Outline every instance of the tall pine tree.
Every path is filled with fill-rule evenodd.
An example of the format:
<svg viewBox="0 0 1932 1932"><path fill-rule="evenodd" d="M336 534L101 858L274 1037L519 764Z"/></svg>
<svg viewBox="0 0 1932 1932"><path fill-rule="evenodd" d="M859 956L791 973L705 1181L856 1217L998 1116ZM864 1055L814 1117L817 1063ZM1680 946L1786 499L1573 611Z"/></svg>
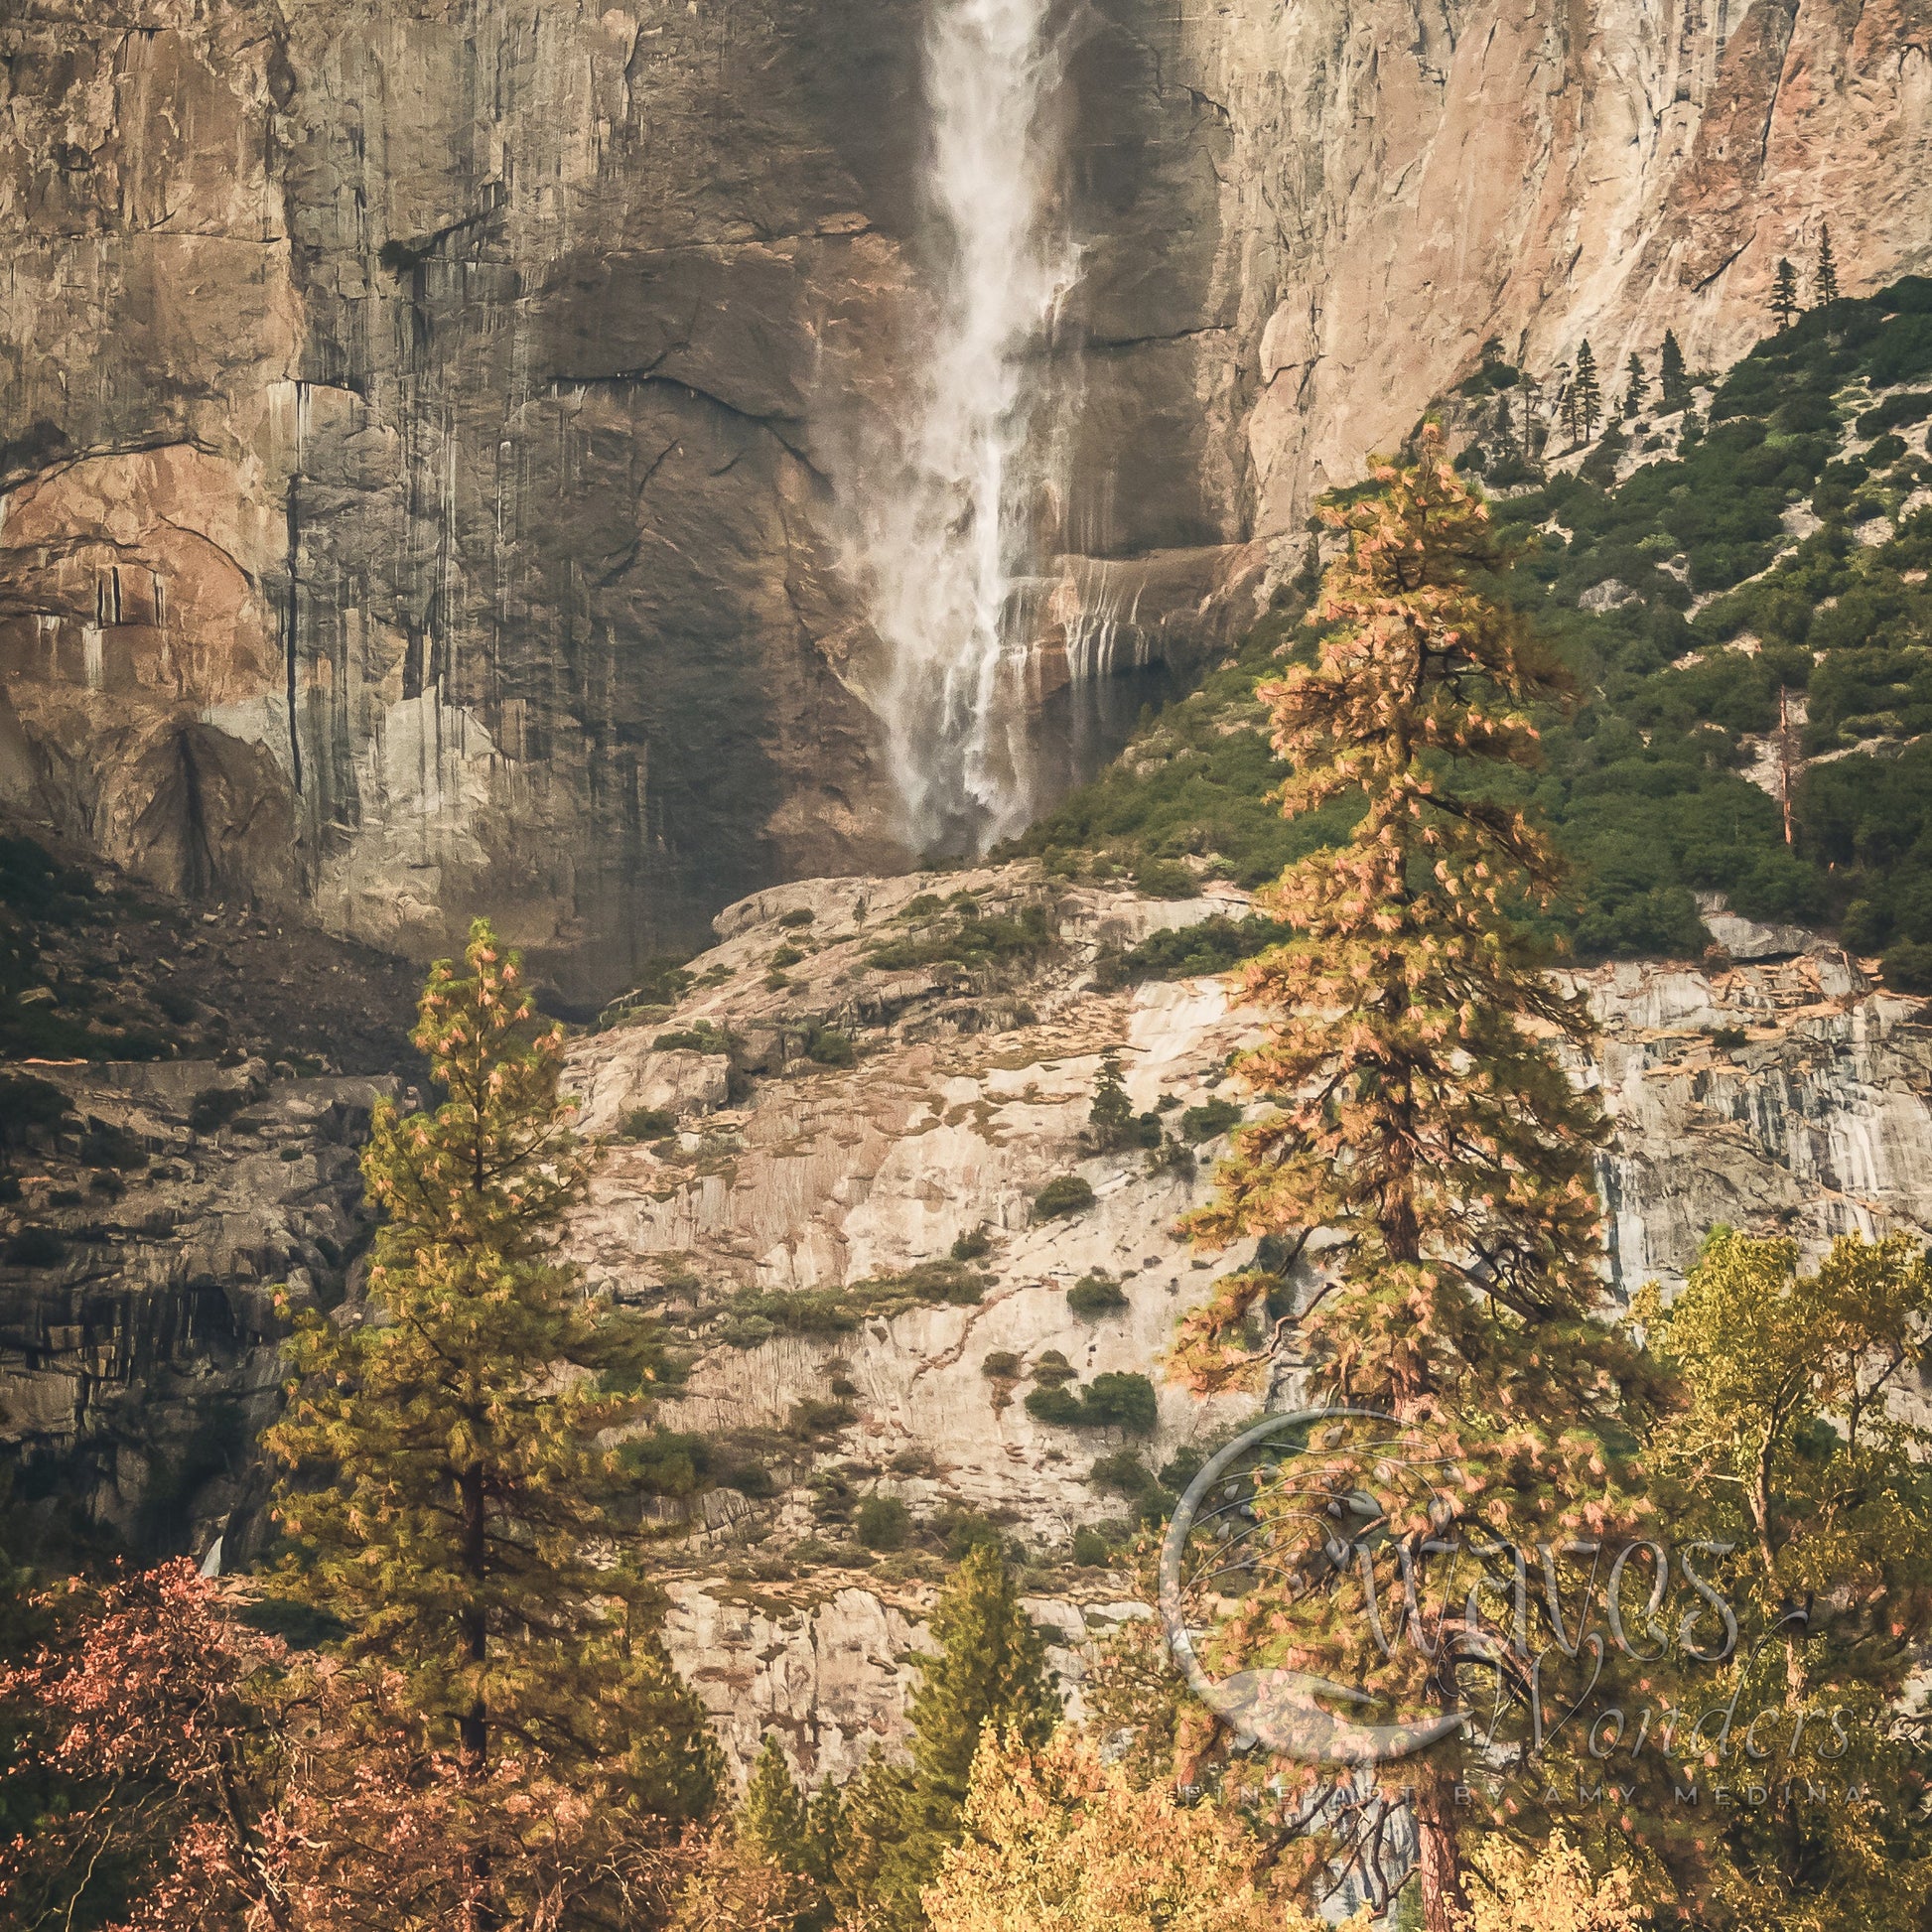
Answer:
<svg viewBox="0 0 1932 1932"><path fill-rule="evenodd" d="M1627 384L1622 411L1626 418L1634 418L1639 414L1648 388L1648 380L1640 354L1632 349L1627 362Z"/></svg>
<svg viewBox="0 0 1932 1932"><path fill-rule="evenodd" d="M1789 328L1801 309L1796 272L1788 259L1781 257L1776 266L1770 304L1780 333Z"/></svg>
<svg viewBox="0 0 1932 1932"><path fill-rule="evenodd" d="M1594 355L1588 341L1585 340L1581 345L1577 360L1574 389L1577 420L1581 430L1581 441L1590 441L1602 416L1601 388Z"/></svg>
<svg viewBox="0 0 1932 1932"><path fill-rule="evenodd" d="M1061 1715L1043 1658L1043 1640L1020 1602L1016 1581L996 1547L984 1544L969 1554L940 1599L930 1624L937 1651L920 1657L921 1682L911 1704L912 1740L909 1766L875 1760L848 1791L834 1869L833 1896L846 1913L909 1932L925 1924L919 1891L936 1876L947 1849L959 1842L975 1751L988 1730L1026 1747L1043 1743Z"/></svg>
<svg viewBox="0 0 1932 1932"><path fill-rule="evenodd" d="M1691 391L1682 350L1673 332L1667 330L1660 353L1660 393L1662 408L1667 412L1685 409L1691 401Z"/></svg>
<svg viewBox="0 0 1932 1932"><path fill-rule="evenodd" d="M586 1175L558 1090L563 1033L538 1021L517 960L479 920L460 970L448 960L431 968L413 1037L449 1098L432 1113L378 1106L362 1172L381 1217L362 1320L305 1315L288 1346L290 1406L266 1442L285 1468L275 1507L298 1552L283 1587L345 1625L345 1653L396 1673L433 1745L453 1749L479 1786L500 1752L529 1759L670 1826L707 1811L719 1765L700 1706L676 1679L654 1631L657 1593L638 1562L643 1540L619 1433L649 1413L660 1355L647 1322L584 1288L554 1244Z"/></svg>
<svg viewBox="0 0 1932 1932"><path fill-rule="evenodd" d="M838 1813L837 1796L829 1789L818 1799L808 1798L795 1780L774 1733L766 1736L732 1825L739 1855L761 1862L780 1877L768 1896L767 1909L774 1908L791 1932L820 1932L832 1919L828 1891Z"/></svg>
<svg viewBox="0 0 1932 1932"><path fill-rule="evenodd" d="M1836 264L1831 242L1829 225L1822 225L1814 281L1814 306L1823 306L1839 299L1839 288Z"/></svg>
<svg viewBox="0 0 1932 1932"><path fill-rule="evenodd" d="M1290 774L1279 795L1291 819L1352 794L1365 806L1347 839L1291 865L1264 899L1298 934L1245 969L1246 1000L1270 1016L1266 1041L1237 1065L1251 1087L1286 1099L1236 1134L1215 1200L1185 1224L1206 1245L1329 1229L1342 1244L1323 1255L1325 1279L1288 1324L1263 1315L1285 1284L1259 1269L1231 1275L1181 1328L1174 1362L1197 1388L1265 1375L1280 1348L1293 1347L1315 1398L1390 1415L1459 1473L1449 1492L1389 1518L1378 1561L1399 1544L1428 1629L1391 1661L1373 1655L1351 1570L1312 1597L1263 1575L1232 1628L1243 1668L1282 1661L1333 1683L1392 1682L1403 1708L1458 1712L1474 1694L1461 1673L1490 1663L1442 1599L1451 1568L1498 1539L1523 1551L1627 1524L1629 1413L1642 1407L1636 1353L1592 1317L1601 1289L1593 1157L1605 1124L1568 1079L1556 1042L1581 1046L1590 1031L1580 1001L1556 989L1514 915L1555 893L1563 873L1553 848L1496 780L1539 759L1530 706L1565 701L1566 679L1517 616L1481 588L1506 561L1483 506L1458 480L1432 425L1413 468L1377 468L1375 494L1321 513L1350 545L1323 582L1317 655L1262 689ZM1403 1760L1429 1932L1448 1932L1463 1902L1455 1763L1439 1753ZM1333 1493L1386 1493L1378 1450L1340 1436L1324 1449ZM1277 1508L1265 1483L1257 1507L1268 1521Z"/></svg>

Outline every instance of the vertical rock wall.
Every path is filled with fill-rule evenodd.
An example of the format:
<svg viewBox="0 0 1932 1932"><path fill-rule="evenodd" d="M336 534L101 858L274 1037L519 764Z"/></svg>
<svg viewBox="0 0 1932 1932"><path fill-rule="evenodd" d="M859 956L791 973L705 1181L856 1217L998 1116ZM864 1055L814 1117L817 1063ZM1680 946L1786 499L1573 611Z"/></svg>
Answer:
<svg viewBox="0 0 1932 1932"><path fill-rule="evenodd" d="M872 708L880 648L838 556L843 506L882 480L855 455L915 377L932 244L918 208L920 0L50 0L0 26L0 791L171 891L285 900L341 931L422 955L485 908L586 998L627 981L642 956L695 938L716 906L772 879L899 862ZM1246 621L1264 571L1298 546L1309 494L1402 432L1492 335L1541 367L1590 334L1602 367L1674 326L1694 360L1722 361L1756 334L1775 258L1808 260L1829 218L1848 291L1927 263L1932 234L1932 0L1466 1L1304 0L1235 9L1157 0L1065 0L1060 210L1083 268L1042 360L1056 459L1036 512L1038 579L1023 591L1036 698L1141 657L1199 651Z"/></svg>
<svg viewBox="0 0 1932 1932"><path fill-rule="evenodd" d="M1399 439L1433 397L1473 369L1489 337L1540 375L1571 359L1586 337L1605 371L1639 350L1653 373L1664 330L1674 329L1693 366L1724 367L1770 327L1769 291L1778 258L1789 255L1809 283L1822 227L1830 225L1843 293L1860 294L1932 264L1932 8L1923 0L1479 0L1475 1L1292 0L1264 8L1175 10L1173 72L1223 128L1222 227L1261 315L1259 337L1240 332L1258 393L1248 420L1258 536L1295 535L1312 492L1356 478L1363 453Z"/></svg>

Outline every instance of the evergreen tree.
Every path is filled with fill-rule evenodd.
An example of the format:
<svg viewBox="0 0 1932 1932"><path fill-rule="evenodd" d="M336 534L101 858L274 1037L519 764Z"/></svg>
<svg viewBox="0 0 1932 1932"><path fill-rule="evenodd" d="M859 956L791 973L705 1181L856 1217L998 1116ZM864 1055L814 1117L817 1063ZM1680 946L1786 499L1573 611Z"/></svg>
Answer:
<svg viewBox="0 0 1932 1932"><path fill-rule="evenodd" d="M1814 306L1823 306L1839 299L1839 288L1835 259L1831 243L1829 225L1822 225L1814 282Z"/></svg>
<svg viewBox="0 0 1932 1932"><path fill-rule="evenodd" d="M1648 388L1648 380L1640 354L1633 350L1629 356L1627 366L1628 381L1623 406L1623 413L1626 418L1633 418L1639 414Z"/></svg>
<svg viewBox="0 0 1932 1932"><path fill-rule="evenodd" d="M469 1777L481 1784L500 1747L607 1791L607 1800L675 1823L706 1812L719 1764L699 1704L676 1679L654 1631L657 1593L641 1572L635 1485L614 1434L639 1422L651 1405L660 1352L647 1322L585 1289L555 1254L555 1236L587 1175L557 1090L563 1033L538 1021L517 960L478 921L460 973L450 960L431 968L413 1037L449 1098L432 1114L378 1105L362 1171L381 1223L369 1278L368 1318L345 1325L310 1311L289 1341L290 1405L266 1443L285 1467L275 1507L298 1552L283 1587L345 1625L345 1652L394 1673L436 1746L453 1745Z"/></svg>
<svg viewBox="0 0 1932 1932"><path fill-rule="evenodd" d="M1796 273L1788 258L1779 258L1776 268L1771 299L1771 305L1780 333L1789 328L1801 309Z"/></svg>
<svg viewBox="0 0 1932 1932"><path fill-rule="evenodd" d="M831 1921L826 1887L829 1878L830 1827L837 1818L837 1800L809 1800L794 1779L775 1734L768 1734L752 1772L732 1826L740 1854L765 1863L783 1880L767 1895L793 1932L817 1932Z"/></svg>
<svg viewBox="0 0 1932 1932"><path fill-rule="evenodd" d="M997 1548L987 1543L969 1552L935 1609L930 1628L938 1650L917 1658L922 1678L911 1704L911 1762L905 1767L875 1758L848 1793L835 1861L834 1898L850 1916L870 1912L889 1927L911 1929L925 1924L919 1892L938 1872L944 1853L960 1839L972 1763L982 1735L988 1728L1024 1747L1044 1743L1061 1713L1044 1664L1042 1638L1021 1605L1016 1581Z"/></svg>
<svg viewBox="0 0 1932 1932"><path fill-rule="evenodd" d="M1517 454L1517 440L1515 420L1509 397L1505 394L1498 397L1492 419L1492 435L1497 452L1505 458Z"/></svg>
<svg viewBox="0 0 1932 1932"><path fill-rule="evenodd" d="M1683 354L1673 332L1667 331L1661 349L1659 378L1661 403L1666 413L1688 407L1691 397L1691 389L1687 377Z"/></svg>
<svg viewBox="0 0 1932 1932"><path fill-rule="evenodd" d="M797 1785L775 1734L767 1734L751 1774L737 1814L736 1827L741 1843L783 1869L802 1873L807 1867L808 1802Z"/></svg>
<svg viewBox="0 0 1932 1932"><path fill-rule="evenodd" d="M1584 441L1588 441L1594 434L1596 425L1602 416L1602 396L1594 355L1588 341L1585 340L1581 345L1577 361L1574 388L1576 413Z"/></svg>
<svg viewBox="0 0 1932 1932"><path fill-rule="evenodd" d="M1089 1134L1093 1145L1104 1152L1134 1147L1159 1147L1163 1135L1158 1115L1148 1114L1136 1116L1124 1087L1118 1053L1110 1051L1103 1055L1089 1116Z"/></svg>
<svg viewBox="0 0 1932 1932"><path fill-rule="evenodd" d="M1587 1519L1603 1535L1634 1520L1629 1429L1650 1380L1625 1340L1593 1319L1601 1283L1592 1154L1606 1127L1564 1070L1556 1042L1582 1046L1590 1029L1580 1001L1554 988L1511 910L1550 901L1563 876L1556 852L1496 779L1538 762L1530 706L1568 702L1568 680L1511 609L1490 602L1479 586L1508 565L1483 504L1455 477L1432 424L1413 468L1379 467L1374 495L1320 512L1350 543L1324 580L1317 656L1262 689L1290 774L1278 796L1291 819L1351 795L1365 806L1347 839L1289 866L1265 900L1298 934L1245 969L1245 998L1270 1016L1266 1041L1236 1065L1248 1085L1287 1099L1236 1133L1215 1200L1185 1224L1205 1244L1332 1229L1322 1288L1291 1323L1260 1318L1286 1284L1258 1268L1231 1276L1182 1326L1173 1359L1197 1388L1266 1375L1279 1347L1294 1347L1314 1399L1367 1407L1424 1436L1459 1480L1429 1503L1390 1517L1373 1562L1402 1557L1419 1604L1435 1604L1456 1559L1486 1565L1486 1539L1560 1548ZM1444 1606L1422 1612L1428 1641L1383 1660L1369 1646L1360 1580L1345 1566L1311 1595L1288 1567L1260 1575L1229 1632L1231 1670L1282 1659L1330 1683L1386 1683L1400 1708L1455 1712L1477 1693L1458 1673L1492 1673L1494 1656ZM1455 1764L1439 1752L1403 1760L1430 1932L1447 1932L1463 1903ZM1322 1452L1331 1492L1387 1494L1379 1450L1341 1431ZM1255 1505L1265 1523L1300 1506L1263 1485ZM1482 1817L1483 1829L1533 1829L1514 1808Z"/></svg>

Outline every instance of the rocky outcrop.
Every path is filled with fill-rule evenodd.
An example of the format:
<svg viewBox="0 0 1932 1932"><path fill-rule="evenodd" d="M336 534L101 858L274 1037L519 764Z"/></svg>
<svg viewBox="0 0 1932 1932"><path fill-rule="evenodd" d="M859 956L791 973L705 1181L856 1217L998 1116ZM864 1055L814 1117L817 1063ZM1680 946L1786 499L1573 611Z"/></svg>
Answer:
<svg viewBox="0 0 1932 1932"><path fill-rule="evenodd" d="M186 1547L202 1557L219 1537L229 1563L258 1549L270 1531L261 1510L266 1483L256 1439L281 1404L279 1293L291 1308L340 1305L370 1234L355 1154L377 1093L394 1089L389 1079L274 1077L266 1064L171 1060L144 1065L37 1067L69 1098L69 1120L11 1157L7 1243L0 1251L0 1449L15 1477L9 1508L23 1514L9 1543L59 1555L77 1533L149 1555Z"/></svg>
<svg viewBox="0 0 1932 1932"><path fill-rule="evenodd" d="M891 864L897 819L878 754L879 644L838 551L854 492L891 486L859 459L911 380L931 278L916 186L922 130L917 0L828 14L807 0L706 0L706 5L356 0L54 0L0 26L0 224L10 268L0 307L0 790L167 890L276 903L415 957L441 950L483 908L585 997L630 981L645 956L697 940L716 906L775 878ZM1309 493L1402 431L1493 335L1538 366L1591 335L1602 367L1674 326L1694 360L1721 361L1757 332L1771 264L1832 220L1844 287L1858 291L1926 259L1932 80L1923 0L1761 0L1648 13L1613 0L1549 15L1523 0L1481 0L1435 13L1308 0L1275 10L1173 11L1144 0L1065 5L1058 207L1082 270L1041 365L1052 459L1036 516L1036 573L1019 586L1035 703L1150 656L1194 654L1246 621L1273 549L1297 547ZM1076 756L1058 723L1044 783Z"/></svg>
<svg viewBox="0 0 1932 1932"><path fill-rule="evenodd" d="M662 1313L691 1354L687 1380L661 1418L763 1472L704 1497L669 1631L736 1748L747 1754L775 1726L805 1766L843 1774L901 1724L905 1653L937 1572L888 1556L882 1585L851 1536L856 1505L870 1494L898 1498L915 1522L943 1527L963 1513L997 1524L1033 1557L1041 1613L1062 1624L1069 1673L1087 1637L1125 1613L1105 1573L1069 1564L1074 1530L1132 1509L1093 1477L1095 1460L1128 1449L1151 1472L1222 1439L1255 1399L1200 1400L1163 1382L1160 1360L1177 1317L1249 1251L1208 1259L1174 1238L1175 1214L1203 1197L1229 1113L1247 1102L1226 1066L1259 1026L1216 979L1099 990L1094 968L1159 927L1243 908L1239 894L1161 903L1103 887L1067 887L1025 865L905 879L817 881L767 891L720 915L721 945L689 964L695 983L677 1008L642 1009L572 1048L585 1131L613 1137L571 1242L592 1280ZM1878 992L1857 962L1823 943L1734 920L1733 944L1760 957L1728 966L1613 965L1578 975L1600 1027L1598 1055L1576 1075L1599 1090L1615 1131L1602 1168L1611 1293L1680 1279L1714 1224L1792 1234L1814 1256L1845 1230L1932 1229L1932 1035L1919 1003ZM1025 1401L1058 1357L1076 1390L1104 1374L1148 1376L1157 1411L1145 1436L1034 1414ZM1096 1150L1088 1120L1104 1056L1114 1055L1131 1105L1167 1124L1169 1152ZM1069 1173L1089 1184L1090 1203L1042 1212L1040 1189ZM1067 1291L1103 1279L1116 1293L1083 1312Z"/></svg>

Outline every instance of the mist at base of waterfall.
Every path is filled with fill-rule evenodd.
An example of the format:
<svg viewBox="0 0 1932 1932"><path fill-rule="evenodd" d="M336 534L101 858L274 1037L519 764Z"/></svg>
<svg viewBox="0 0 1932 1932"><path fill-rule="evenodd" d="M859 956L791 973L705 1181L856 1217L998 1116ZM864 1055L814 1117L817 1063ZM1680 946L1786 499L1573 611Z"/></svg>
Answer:
<svg viewBox="0 0 1932 1932"><path fill-rule="evenodd" d="M1160 659L1065 684L1021 719L1031 787L1021 821L1006 827L998 837L1010 837L1102 773L1128 744L1146 717L1184 696L1191 684ZM975 825L960 825L916 848L922 859L947 862L978 855L996 842Z"/></svg>

